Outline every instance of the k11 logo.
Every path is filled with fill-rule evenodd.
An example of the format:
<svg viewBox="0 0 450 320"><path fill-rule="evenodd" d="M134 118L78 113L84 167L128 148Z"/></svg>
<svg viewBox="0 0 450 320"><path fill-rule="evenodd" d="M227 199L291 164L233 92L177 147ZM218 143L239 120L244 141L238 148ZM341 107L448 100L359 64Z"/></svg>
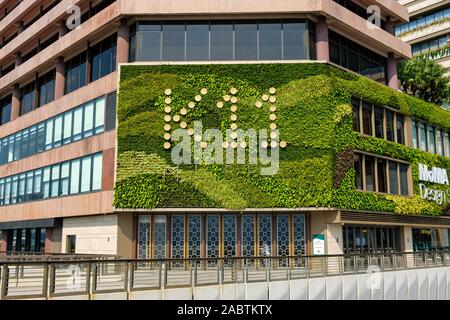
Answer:
<svg viewBox="0 0 450 320"><path fill-rule="evenodd" d="M188 104L177 112L173 112L172 104L173 100L172 89L165 89L164 143L163 148L171 151L171 159L174 165L191 164L199 165L204 164L241 164L262 165L261 175L274 175L278 173L279 167L279 150L287 147L287 142L280 139L280 133L277 127L277 104L276 89L272 87L256 101L253 107L263 111L267 110L268 118L270 124L268 129L262 128L251 128L246 130L240 129L237 115L238 105L237 89L233 87L229 92L217 101L214 107L220 109L229 109L230 128L223 131L217 128L204 128L201 119L188 124L185 117L190 111L198 107L197 105L208 93L208 88L203 88Z"/></svg>

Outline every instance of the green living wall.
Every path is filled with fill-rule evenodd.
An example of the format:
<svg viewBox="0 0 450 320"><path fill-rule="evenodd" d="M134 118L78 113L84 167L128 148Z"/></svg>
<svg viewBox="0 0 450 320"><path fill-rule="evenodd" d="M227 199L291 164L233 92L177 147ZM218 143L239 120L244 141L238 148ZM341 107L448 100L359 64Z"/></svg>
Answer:
<svg viewBox="0 0 450 320"><path fill-rule="evenodd" d="M363 137L352 131L350 98L356 96L376 104L390 106L409 116L413 116L445 128L450 128L450 112L433 105L395 91L385 86L325 64L176 65L168 66L129 65L121 67L118 112L118 156L114 206L118 208L223 208L231 209L285 207L327 207L413 214L436 215L444 214L448 208L422 199L417 195L418 163L450 169L450 159L375 138ZM171 160L171 151L164 148L165 89L172 89L171 116L175 115L206 88L208 92L184 118L190 127L194 120L201 120L204 128L217 128L223 131L230 127L230 108L217 108L216 103L233 88L238 88L237 123L240 129L257 128L269 128L269 103L258 109L254 104L272 87L276 87L276 122L282 140L287 141L287 147L280 149L280 165L278 174L271 176L260 175L260 165L174 165ZM411 197L378 194L356 191L354 185L353 150L359 150L409 161L412 165L415 195ZM427 184L436 189L443 189L438 185Z"/></svg>

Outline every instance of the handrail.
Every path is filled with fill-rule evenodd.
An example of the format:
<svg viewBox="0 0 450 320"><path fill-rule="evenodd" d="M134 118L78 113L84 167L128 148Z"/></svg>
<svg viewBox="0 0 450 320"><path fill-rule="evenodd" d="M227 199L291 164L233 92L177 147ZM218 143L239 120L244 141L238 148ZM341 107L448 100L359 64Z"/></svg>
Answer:
<svg viewBox="0 0 450 320"><path fill-rule="evenodd" d="M85 295L90 299L96 293L120 293L147 290L156 290L169 288L215 286L224 284L247 283L316 278L367 273L376 270L380 272L428 268L450 267L450 250L417 252L372 253L340 255L226 257L214 258L176 259L111 259L83 260L83 256L77 260L67 260L15 261L0 262L0 299L17 299L42 298L47 299L59 296L68 296ZM373 265L379 268L374 270Z"/></svg>
<svg viewBox="0 0 450 320"><path fill-rule="evenodd" d="M54 254L57 256L59 255L64 256L79 257L80 259L82 263L95 263L99 261L96 259L81 259L84 257L115 257L112 261L119 263L165 263L173 263L202 262L214 260L219 261L227 260L225 261L246 260L260 260L267 259L271 260L276 259L316 259L345 257L358 257L362 258L366 257L404 255L415 255L435 253L444 254L450 254L450 250L439 250L437 251L426 251L404 252L373 253L355 253L343 254L321 255L309 255L287 256L266 256L218 257L187 258L176 258L154 259L126 259L115 256L87 254ZM43 261L13 261L14 264L38 264ZM77 260L59 260L58 263L66 263L73 264ZM1 259L0 264L2 264Z"/></svg>

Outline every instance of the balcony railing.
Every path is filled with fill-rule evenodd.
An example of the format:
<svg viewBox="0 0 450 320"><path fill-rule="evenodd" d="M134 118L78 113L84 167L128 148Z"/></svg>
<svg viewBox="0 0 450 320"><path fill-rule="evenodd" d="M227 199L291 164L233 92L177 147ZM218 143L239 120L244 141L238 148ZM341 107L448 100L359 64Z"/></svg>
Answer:
<svg viewBox="0 0 450 320"><path fill-rule="evenodd" d="M210 286L228 284L290 280L366 273L450 266L450 251L425 252L312 256L268 257L245 257L155 260L101 260L53 261L34 261L0 262L0 299L15 299L38 298L46 299L54 297L84 295L89 297L98 293L114 293L186 287Z"/></svg>

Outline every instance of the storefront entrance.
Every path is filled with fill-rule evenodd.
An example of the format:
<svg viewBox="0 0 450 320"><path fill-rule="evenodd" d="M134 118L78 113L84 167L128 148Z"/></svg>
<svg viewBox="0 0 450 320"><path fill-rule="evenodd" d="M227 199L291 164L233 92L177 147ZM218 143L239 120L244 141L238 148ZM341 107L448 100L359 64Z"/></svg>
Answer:
<svg viewBox="0 0 450 320"><path fill-rule="evenodd" d="M430 251L434 250L441 249L440 241L439 237L439 233L437 229L412 229L413 239L413 245L414 251Z"/></svg>
<svg viewBox="0 0 450 320"><path fill-rule="evenodd" d="M343 225L343 240L344 254L363 253L378 253L399 252L401 251L400 244L400 227L394 227L354 225Z"/></svg>
<svg viewBox="0 0 450 320"><path fill-rule="evenodd" d="M139 215L137 226L137 258L141 259L186 258L195 258L206 257L210 258L246 256L297 256L306 254L305 214L290 214L280 213L278 214L177 214L165 215Z"/></svg>
<svg viewBox="0 0 450 320"><path fill-rule="evenodd" d="M22 252L44 252L45 250L46 228L30 228L26 229L16 229L4 231L2 232L7 232L7 251Z"/></svg>

